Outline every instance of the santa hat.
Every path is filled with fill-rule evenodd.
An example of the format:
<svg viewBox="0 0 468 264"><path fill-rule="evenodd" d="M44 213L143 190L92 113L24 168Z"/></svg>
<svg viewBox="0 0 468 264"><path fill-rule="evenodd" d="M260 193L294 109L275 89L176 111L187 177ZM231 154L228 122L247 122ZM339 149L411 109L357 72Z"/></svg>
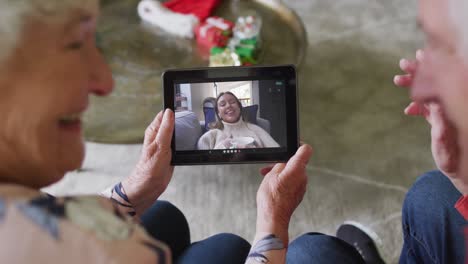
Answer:
<svg viewBox="0 0 468 264"><path fill-rule="evenodd" d="M138 6L138 14L143 20L149 23L160 27L169 33L182 37L193 38L194 36L194 30L197 25L208 17L219 4L221 0L171 0L162 4L156 0L142 0Z"/></svg>
<svg viewBox="0 0 468 264"><path fill-rule="evenodd" d="M210 16L214 10L221 2L221 0L171 0L164 3L163 5L174 12L184 14L190 14L194 15L198 18L201 23Z"/></svg>

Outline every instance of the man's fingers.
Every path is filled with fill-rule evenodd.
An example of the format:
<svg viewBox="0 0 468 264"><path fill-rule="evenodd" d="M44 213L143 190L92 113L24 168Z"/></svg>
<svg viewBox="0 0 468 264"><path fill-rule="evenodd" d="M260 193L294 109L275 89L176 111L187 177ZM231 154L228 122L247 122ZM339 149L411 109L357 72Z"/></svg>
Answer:
<svg viewBox="0 0 468 264"><path fill-rule="evenodd" d="M302 145L298 150L294 156L289 160L281 174L282 177L288 176L292 176L297 172L305 169L312 155L313 150L311 146L307 145Z"/></svg>
<svg viewBox="0 0 468 264"><path fill-rule="evenodd" d="M416 102L411 102L409 106L404 110L404 112L406 115L415 116L425 116L426 113L427 115L427 110L424 105L422 105Z"/></svg>
<svg viewBox="0 0 468 264"><path fill-rule="evenodd" d="M431 123L432 126L443 127L445 128L447 123L448 123L444 113L441 105L437 103L429 103L428 106L430 114L430 118L429 123Z"/></svg>
<svg viewBox="0 0 468 264"><path fill-rule="evenodd" d="M162 121L163 113L163 111L160 111L147 128L145 132L144 143L145 146L149 145L152 141L153 142L159 129L160 125Z"/></svg>
<svg viewBox="0 0 468 264"><path fill-rule="evenodd" d="M413 83L414 78L413 75L409 74L405 75L396 75L394 78L394 84L401 87L411 87Z"/></svg>
<svg viewBox="0 0 468 264"><path fill-rule="evenodd" d="M404 59L401 59L399 64L401 69L408 74L414 75L416 73L418 65L418 62L416 61Z"/></svg>
<svg viewBox="0 0 468 264"><path fill-rule="evenodd" d="M158 144L158 148L163 149L170 149L174 128L174 112L170 109L166 109L164 113L162 121L158 132L156 136L156 143Z"/></svg>
<svg viewBox="0 0 468 264"><path fill-rule="evenodd" d="M424 55L425 57L424 51L422 49L418 49L420 50L417 50L416 54L416 58L418 62L422 62L424 59Z"/></svg>

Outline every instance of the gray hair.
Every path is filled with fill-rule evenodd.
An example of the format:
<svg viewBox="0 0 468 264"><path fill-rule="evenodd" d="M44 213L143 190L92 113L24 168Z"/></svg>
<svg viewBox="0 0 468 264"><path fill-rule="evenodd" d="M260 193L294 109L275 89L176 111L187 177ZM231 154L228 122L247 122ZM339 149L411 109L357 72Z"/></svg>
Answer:
<svg viewBox="0 0 468 264"><path fill-rule="evenodd" d="M468 1L464 0L451 0L448 2L449 6L449 16L451 19L457 33L457 44L456 48L458 53L464 58L466 63L468 63Z"/></svg>
<svg viewBox="0 0 468 264"><path fill-rule="evenodd" d="M0 65L10 56L17 44L28 18L32 17L36 17L48 23L64 23L69 16L71 10L84 10L96 13L98 9L99 0L0 0Z"/></svg>

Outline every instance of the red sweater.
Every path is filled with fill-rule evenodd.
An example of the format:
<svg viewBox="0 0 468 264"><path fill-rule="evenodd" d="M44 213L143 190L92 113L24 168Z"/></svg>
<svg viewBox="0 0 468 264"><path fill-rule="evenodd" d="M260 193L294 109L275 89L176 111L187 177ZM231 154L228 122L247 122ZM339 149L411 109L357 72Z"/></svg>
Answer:
<svg viewBox="0 0 468 264"><path fill-rule="evenodd" d="M455 205L455 207L463 217L467 220L468 220L468 195L460 198Z"/></svg>

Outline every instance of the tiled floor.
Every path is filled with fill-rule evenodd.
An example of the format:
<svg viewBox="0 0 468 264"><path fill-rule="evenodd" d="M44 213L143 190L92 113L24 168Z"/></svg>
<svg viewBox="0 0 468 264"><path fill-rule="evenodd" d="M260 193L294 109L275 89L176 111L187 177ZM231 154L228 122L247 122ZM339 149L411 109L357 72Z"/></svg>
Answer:
<svg viewBox="0 0 468 264"><path fill-rule="evenodd" d="M308 60L301 70L300 101L301 135L304 140L314 146L315 152L312 163L308 168L310 178L309 189L291 224L291 238L308 231L315 231L333 234L337 226L345 220L356 220L373 228L381 239L380 249L388 263L397 263L402 240L400 224L402 203L407 189L419 174L434 168L430 153L428 128L423 120L403 116L403 109L409 102L406 91L392 86L393 75L398 72L398 61L401 56L411 56L422 43L422 38L416 27L416 2L399 0L338 0L334 1L318 0L286 0L287 4L297 11L304 21L309 35ZM170 200L182 209L190 223L194 241L219 232L233 232L250 240L254 234L255 212L255 193L261 179L257 172L260 166L254 165L235 166L183 167L176 168L174 179L163 198ZM140 145L103 145L88 143L88 153L83 172L69 174L64 181L48 190L56 194L75 193L94 193L127 175L137 160Z"/></svg>

